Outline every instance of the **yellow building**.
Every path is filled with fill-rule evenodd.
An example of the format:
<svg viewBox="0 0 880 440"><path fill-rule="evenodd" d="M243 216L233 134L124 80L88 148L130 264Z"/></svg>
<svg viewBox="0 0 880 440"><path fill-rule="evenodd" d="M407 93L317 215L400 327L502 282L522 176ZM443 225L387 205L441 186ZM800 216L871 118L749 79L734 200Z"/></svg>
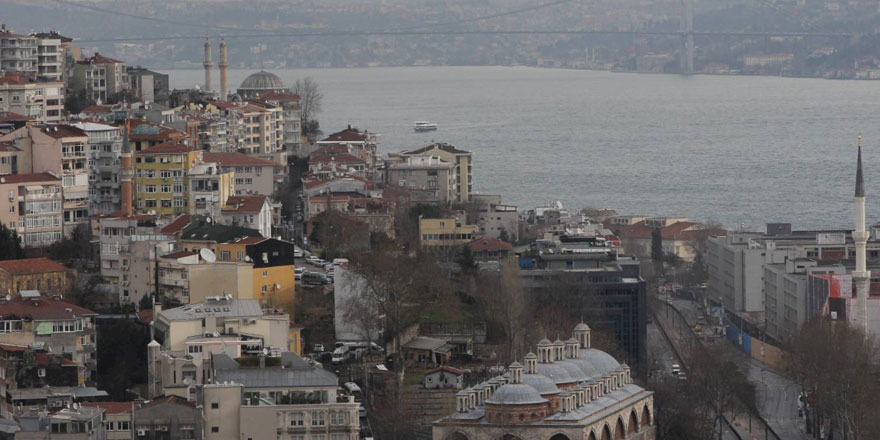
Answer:
<svg viewBox="0 0 880 440"><path fill-rule="evenodd" d="M479 235L479 226L465 224L460 218L442 218L438 219L419 219L420 244L423 246L455 246L465 244L471 241Z"/></svg>
<svg viewBox="0 0 880 440"><path fill-rule="evenodd" d="M302 344L302 331L304 327L300 324L296 324L291 322L289 326L289 335L288 337L290 345L290 351L296 353L301 356L303 355Z"/></svg>
<svg viewBox="0 0 880 440"><path fill-rule="evenodd" d="M241 261L253 263L253 294L263 307L282 308L293 316L295 296L294 263L294 244L273 238L246 237L227 242L217 244L216 249L218 261Z"/></svg>
<svg viewBox="0 0 880 440"><path fill-rule="evenodd" d="M189 182L188 175L194 164L201 161L202 155L202 150L173 142L168 142L159 144L136 153L135 168L137 211L141 213L148 213L152 211L161 215L177 215L187 213L189 201Z"/></svg>

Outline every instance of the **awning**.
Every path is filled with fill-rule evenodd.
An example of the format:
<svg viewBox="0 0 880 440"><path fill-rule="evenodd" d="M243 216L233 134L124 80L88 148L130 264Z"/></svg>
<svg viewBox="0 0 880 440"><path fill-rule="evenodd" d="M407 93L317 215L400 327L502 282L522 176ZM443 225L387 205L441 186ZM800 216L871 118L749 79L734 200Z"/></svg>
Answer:
<svg viewBox="0 0 880 440"><path fill-rule="evenodd" d="M40 322L37 327L36 330L36 334L39 335L51 335L53 332L53 323L51 322Z"/></svg>

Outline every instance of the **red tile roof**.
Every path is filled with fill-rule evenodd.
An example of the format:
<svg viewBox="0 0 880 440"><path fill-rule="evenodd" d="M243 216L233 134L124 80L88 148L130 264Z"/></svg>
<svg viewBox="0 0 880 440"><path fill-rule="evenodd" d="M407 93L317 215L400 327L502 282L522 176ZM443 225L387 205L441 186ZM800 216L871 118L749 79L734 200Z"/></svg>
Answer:
<svg viewBox="0 0 880 440"><path fill-rule="evenodd" d="M367 138L367 131L361 132L356 128L348 127L348 128L330 135L318 142L323 142L332 143L330 142L347 143L366 142Z"/></svg>
<svg viewBox="0 0 880 440"><path fill-rule="evenodd" d="M24 85L33 83L21 74L7 73L6 75L0 76L0 85Z"/></svg>
<svg viewBox="0 0 880 440"><path fill-rule="evenodd" d="M234 152L205 152L203 156L204 162L217 163L221 166L280 166L274 162L263 159L255 156Z"/></svg>
<svg viewBox="0 0 880 440"><path fill-rule="evenodd" d="M163 404L172 404L185 406L195 408L197 403L188 401L186 399L173 395L169 395L167 396L163 396L147 402L143 404L140 408L143 408Z"/></svg>
<svg viewBox="0 0 880 440"><path fill-rule="evenodd" d="M96 52L93 57L85 60L86 63L90 62L96 64L115 64L124 63L124 62L102 55Z"/></svg>
<svg viewBox="0 0 880 440"><path fill-rule="evenodd" d="M468 243L468 247L474 251L489 251L512 250L513 246L509 243L503 241L499 239L486 237L487 238L479 238Z"/></svg>
<svg viewBox="0 0 880 440"><path fill-rule="evenodd" d="M51 358L60 358L62 366L76 366L77 364L71 360L63 357L59 355L52 355L45 353L39 352L34 353L34 358L35 364L42 366L49 365Z"/></svg>
<svg viewBox="0 0 880 440"><path fill-rule="evenodd" d="M0 111L0 121L29 121L34 119L27 116L12 112L6 111Z"/></svg>
<svg viewBox="0 0 880 440"><path fill-rule="evenodd" d="M136 313L137 316L139 321L143 323L148 324L152 322L153 320L153 310L149 309L145 310L141 310Z"/></svg>
<svg viewBox="0 0 880 440"><path fill-rule="evenodd" d="M97 313L64 301L54 299L42 296L37 299L25 298L18 296L4 304L0 304L0 318L15 316L21 318L28 318L36 321L59 320L73 319L77 317L89 315L97 315Z"/></svg>
<svg viewBox="0 0 880 440"><path fill-rule="evenodd" d="M661 235L663 239L676 240L692 240L727 234L727 230L712 228L704 228L702 223L683 221L671 224L661 229ZM619 237L623 239L650 239L653 228L646 225L644 221L640 221L631 225L610 225L606 228L616 232Z"/></svg>
<svg viewBox="0 0 880 440"><path fill-rule="evenodd" d="M130 414L133 410L139 406L139 402L82 402L81 404L86 407L103 408L106 415Z"/></svg>
<svg viewBox="0 0 880 440"><path fill-rule="evenodd" d="M112 105L90 105L83 109L80 113L101 113L108 112L112 110Z"/></svg>
<svg viewBox="0 0 880 440"><path fill-rule="evenodd" d="M74 126L63 124L48 124L46 125L41 125L35 126L40 132L56 139L67 137L87 137L87 133L81 129Z"/></svg>
<svg viewBox="0 0 880 440"><path fill-rule="evenodd" d="M310 158L328 154L349 153L349 147L344 144L327 144L318 148L310 154Z"/></svg>
<svg viewBox="0 0 880 440"><path fill-rule="evenodd" d="M36 173L34 174L20 174L8 175L0 177L0 184L28 183L41 182L53 182L60 181L60 178L49 173Z"/></svg>
<svg viewBox="0 0 880 440"><path fill-rule="evenodd" d="M256 213L260 212L267 198L265 195L249 195L247 196L229 196L226 202L226 206L221 210L224 212L251 213Z"/></svg>
<svg viewBox="0 0 880 440"><path fill-rule="evenodd" d="M183 230L186 226L190 224L192 216L185 214L178 217L172 222L161 229L160 232L164 234L174 234Z"/></svg>
<svg viewBox="0 0 880 440"><path fill-rule="evenodd" d="M435 148L443 151L454 154L471 154L470 152L463 150L458 149L451 145L443 143L435 143L422 148L410 151L406 151L401 154L407 155L420 154L433 150Z"/></svg>
<svg viewBox="0 0 880 440"><path fill-rule="evenodd" d="M164 255L160 256L163 258L175 259L180 258L196 255L199 253L195 251L191 251L183 250L182 251L178 251Z"/></svg>
<svg viewBox="0 0 880 440"><path fill-rule="evenodd" d="M313 157L310 159L310 163L317 164L333 162L341 164L365 164L365 161L349 153L337 153L335 154L324 154Z"/></svg>
<svg viewBox="0 0 880 440"><path fill-rule="evenodd" d="M159 154L180 154L200 150L197 148L171 141L161 143L135 153L138 155Z"/></svg>
<svg viewBox="0 0 880 440"><path fill-rule="evenodd" d="M41 257L36 258L0 261L0 270L4 271L12 275L21 275L67 271L66 267L48 258Z"/></svg>
<svg viewBox="0 0 880 440"><path fill-rule="evenodd" d="M308 198L310 202L316 201L321 202L321 201L325 202L329 199L327 195L317 195ZM333 201L346 201L351 199L351 197L347 195L333 195L332 198Z"/></svg>

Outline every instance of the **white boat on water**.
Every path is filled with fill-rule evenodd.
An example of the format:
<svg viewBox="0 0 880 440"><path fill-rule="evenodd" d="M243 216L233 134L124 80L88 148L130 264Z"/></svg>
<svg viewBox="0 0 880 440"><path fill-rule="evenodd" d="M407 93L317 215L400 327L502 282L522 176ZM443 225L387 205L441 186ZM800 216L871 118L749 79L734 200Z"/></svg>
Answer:
<svg viewBox="0 0 880 440"><path fill-rule="evenodd" d="M435 131L438 129L438 125L435 123L431 123L427 121L416 121L414 124L414 131L419 132Z"/></svg>

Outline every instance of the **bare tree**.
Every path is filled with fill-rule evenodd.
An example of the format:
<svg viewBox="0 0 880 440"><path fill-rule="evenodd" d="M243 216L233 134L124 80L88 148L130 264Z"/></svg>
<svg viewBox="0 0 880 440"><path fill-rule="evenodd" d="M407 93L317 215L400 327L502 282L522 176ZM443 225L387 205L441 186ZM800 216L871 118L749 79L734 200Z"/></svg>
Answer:
<svg viewBox="0 0 880 440"><path fill-rule="evenodd" d="M502 343L503 357L501 361L505 363L512 361L515 356L524 354L515 352L524 346L524 333L527 308L525 294L522 287L518 268L512 265L505 265L501 272L482 274L476 282L476 291L474 296L477 298L484 313L484 319L492 324L493 328L500 330Z"/></svg>
<svg viewBox="0 0 880 440"><path fill-rule="evenodd" d="M723 416L736 416L756 409L755 386L750 382L736 355L731 348L723 345L707 347L697 345L690 355L690 376L688 380L688 394L692 397L691 401L697 410L706 419L712 421L712 426L716 428L717 438L721 440L723 432Z"/></svg>
<svg viewBox="0 0 880 440"><path fill-rule="evenodd" d="M880 438L880 429L876 416L880 409L880 403L875 400L880 388L873 374L875 370L873 362L877 357L877 347L874 340L866 337L860 330L841 323L819 318L805 324L788 353L787 367L793 378L801 385L808 396L808 422L813 433L824 420L830 422L830 429L838 436L852 440Z"/></svg>
<svg viewBox="0 0 880 440"><path fill-rule="evenodd" d="M318 133L312 133L311 124L317 114L321 111L323 95L319 90L317 82L312 77L304 77L306 78L296 80L293 88L293 92L300 96L301 118L301 124L303 132L310 140L314 140L313 137Z"/></svg>

